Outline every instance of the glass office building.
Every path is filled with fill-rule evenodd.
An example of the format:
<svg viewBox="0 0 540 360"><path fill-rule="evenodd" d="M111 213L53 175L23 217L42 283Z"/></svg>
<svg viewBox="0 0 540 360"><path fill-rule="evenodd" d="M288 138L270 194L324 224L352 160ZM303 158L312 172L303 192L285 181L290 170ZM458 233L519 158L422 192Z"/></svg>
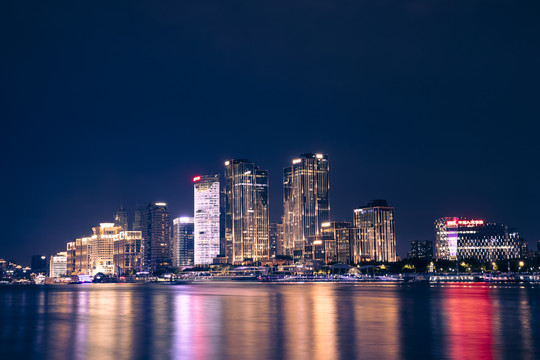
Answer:
<svg viewBox="0 0 540 360"><path fill-rule="evenodd" d="M194 266L194 217L180 217L173 220L172 240L173 260L173 266L177 267L188 266Z"/></svg>
<svg viewBox="0 0 540 360"><path fill-rule="evenodd" d="M240 264L245 261L260 261L269 259L269 224L268 201L268 174L266 170L261 170L248 160L242 159L236 159L225 162L225 234L229 253L226 255L229 263Z"/></svg>
<svg viewBox="0 0 540 360"><path fill-rule="evenodd" d="M323 154L303 154L298 158L293 160L291 166L284 169L283 180L284 211L283 224L284 230L283 251L284 255L292 256L296 262L301 262L312 258L313 253L306 253L306 246L308 246L308 237L317 236L321 234L321 224L328 221L330 217L329 192L329 171L328 156Z"/></svg>
<svg viewBox="0 0 540 360"><path fill-rule="evenodd" d="M167 203L163 202L155 202L147 205L140 209L140 225L136 224L137 227L140 227L144 243L144 264L148 271L153 272L161 268L169 268L172 264L171 258L170 237L170 223Z"/></svg>
<svg viewBox="0 0 540 360"><path fill-rule="evenodd" d="M394 208L389 206L385 200L374 200L369 202L366 206L354 210L354 227L358 229L358 235L356 240L355 262L362 261L394 262L397 260L394 215Z"/></svg>

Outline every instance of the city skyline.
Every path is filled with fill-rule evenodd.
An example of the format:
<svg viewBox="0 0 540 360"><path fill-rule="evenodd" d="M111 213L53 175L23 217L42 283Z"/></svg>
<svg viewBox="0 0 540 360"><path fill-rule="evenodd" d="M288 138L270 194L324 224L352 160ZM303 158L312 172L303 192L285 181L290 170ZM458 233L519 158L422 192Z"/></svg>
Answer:
<svg viewBox="0 0 540 360"><path fill-rule="evenodd" d="M128 207L124 206L125 203L133 203L128 199L124 199L117 207L116 213L104 219L96 219L97 223L105 221L110 221L113 223L121 222L125 223L129 220L129 224L133 224L133 226L129 226L131 231L131 228L135 229L140 229L140 225L137 225L136 220L139 215L140 218L141 214L137 214L138 211L144 212L145 208L150 206L161 205L167 206L170 204L163 202L153 202L147 205L141 205L138 200L132 210ZM410 243L414 241L419 241L417 237L409 241L405 242L400 240L396 234L395 237L397 240L394 240L397 251L397 255L401 257L401 258L405 258L409 250ZM333 222L345 222L354 223L354 216L358 208L363 206L356 206L352 209L349 209L350 214L350 218L341 219L335 218L331 212L330 215L330 219L325 219ZM279 210L284 210L284 202L270 207L275 218L271 218L269 222L280 222L284 214L282 211L281 216L275 215L276 211L279 212ZM218 177L222 177L226 172L227 166L229 162L233 162L247 163L253 165L252 163L247 160L243 159L235 159L231 160L228 160L224 162L226 164L225 169ZM316 155L322 157L320 153L314 154L316 153L304 153L299 158L293 156L291 162L294 165L299 163L299 159L307 155L313 155L314 159ZM175 217L194 217L193 209L190 214L183 210L180 210L183 212L179 215L171 215L171 219ZM526 238L528 244L530 249L534 249L536 245L537 241L528 239ZM198 175L194 177L190 177L191 180L190 185L196 184L200 179L202 177ZM421 240L431 241L435 244L436 236L436 231L434 231L432 236ZM79 231L75 237L77 238L81 237L90 236L83 231ZM58 251L64 251L64 248L60 248L49 253L47 253L47 257L53 255ZM224 212L219 216L223 216L223 222L227 217L225 213L225 208L219 210ZM286 166L281 169L286 173L288 169L292 169L292 166ZM267 192L272 192L280 189L274 189L269 186ZM268 171L264 170L264 178L267 179L268 177ZM468 217L461 214L454 214L451 216L464 217ZM325 161L328 161L328 155L324 155ZM223 224L223 231L226 231L226 226L227 225ZM26 260L23 256L21 263L25 263ZM398 218L396 227L399 228L399 220ZM172 231L172 227L173 226L168 226L169 231ZM332 174L330 170L330 175L326 177L332 178ZM71 242L75 240L75 238L69 240L66 242ZM438 219L432 219L432 224ZM209 177L213 177L218 175L206 176ZM330 197L332 197L331 189L330 191ZM194 199L191 199L191 203L193 203ZM172 244L172 234L171 236L171 246ZM255 167L259 173L258 167ZM220 201L225 201L224 199L220 199ZM220 190L224 191L225 187ZM515 227L510 224L511 227L517 228ZM9 258L9 256L5 256L3 257ZM203 174L202 178L206 177ZM285 180L286 175L283 176ZM214 173L211 170L210 173ZM371 199L370 202L375 199ZM34 253L40 253L35 251ZM145 221L141 219L140 221ZM177 205L178 208L178 204L174 204ZM278 208L277 210L274 208ZM127 219L125 218L127 215ZM172 249L171 252L172 255Z"/></svg>
<svg viewBox="0 0 540 360"><path fill-rule="evenodd" d="M537 4L497 2L436 3L424 0L409 2L393 1L382 3L351 2L340 4L325 1L292 4L258 3L236 8L220 2L158 6L136 2L93 5L96 11L89 11L86 3L74 3L61 10L51 4L39 4L40 11L30 13L24 4L8 3L0 14L5 39L1 58L0 113L4 125L2 133L1 224L5 231L0 241L2 255L24 263L32 252L52 254L83 231L110 219L110 212L121 204L132 211L138 202L167 201L173 218L192 212L190 184L192 176L220 172L226 159L247 158L269 172L270 222L280 221L282 170L299 154L309 151L330 155L330 196L332 220L352 221L351 210L373 199L385 199L395 207L398 254L405 256L410 242L433 239L433 220L447 216L482 218L516 227L531 246L540 239L537 216L540 194L539 141L540 125L538 47Z"/></svg>
<svg viewBox="0 0 540 360"><path fill-rule="evenodd" d="M430 0L170 1L56 2L7 0L0 2L0 328L0 358L235 359L540 359L540 165L540 41L540 1L436 1Z"/></svg>

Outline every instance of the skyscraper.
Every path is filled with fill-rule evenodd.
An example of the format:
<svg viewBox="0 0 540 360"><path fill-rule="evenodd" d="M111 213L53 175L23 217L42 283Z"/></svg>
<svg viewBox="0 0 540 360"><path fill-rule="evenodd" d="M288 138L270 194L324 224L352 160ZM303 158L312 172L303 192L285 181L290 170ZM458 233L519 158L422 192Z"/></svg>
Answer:
<svg viewBox="0 0 540 360"><path fill-rule="evenodd" d="M143 215L145 211L145 205L137 204L135 209L132 227L133 232L134 231L142 231L142 223Z"/></svg>
<svg viewBox="0 0 540 360"><path fill-rule="evenodd" d="M194 266L194 217L180 217L173 219L172 242L173 266L177 267L184 266Z"/></svg>
<svg viewBox="0 0 540 360"><path fill-rule="evenodd" d="M276 235L275 233L276 238L275 243L276 241L275 248L275 256L285 256L284 243L284 229L283 222L282 223L276 223L275 225L275 229Z"/></svg>
<svg viewBox="0 0 540 360"><path fill-rule="evenodd" d="M114 223L116 227L121 227L123 231L127 231L129 230L128 225L128 215L127 210L122 207L124 206L121 206L116 212L115 214Z"/></svg>
<svg viewBox="0 0 540 360"><path fill-rule="evenodd" d="M280 244L282 237L282 224L276 223L270 223L269 226L269 258L272 259L281 254L278 253L278 249L281 244Z"/></svg>
<svg viewBox="0 0 540 360"><path fill-rule="evenodd" d="M354 210L354 227L358 228L358 237L356 240L358 243L356 247L360 249L360 261L371 261L396 262L396 245L394 215L394 208L389 206L385 200L374 200L369 202L366 206Z"/></svg>
<svg viewBox="0 0 540 360"><path fill-rule="evenodd" d="M308 243L308 237L321 234L321 224L328 221L330 216L329 193L329 171L328 156L321 154L303 154L298 158L293 160L291 166L284 169L283 183L284 187L284 216L283 220L284 232L284 255L293 256L295 261L304 261L305 248Z"/></svg>
<svg viewBox="0 0 540 360"><path fill-rule="evenodd" d="M226 234L227 248L233 250L227 256L230 263L239 264L246 260L259 261L269 259L269 237L268 228L269 224L268 209L268 175L266 170L261 170L248 160L242 159L225 161L225 185L226 201L225 212Z"/></svg>
<svg viewBox="0 0 540 360"><path fill-rule="evenodd" d="M208 176L196 176L193 178L194 186L194 259L195 265L207 265L212 264L213 258L219 255L220 251L220 188L219 175L210 175Z"/></svg>
<svg viewBox="0 0 540 360"><path fill-rule="evenodd" d="M161 268L166 268L172 265L171 259L170 236L170 229L169 214L166 202L157 202L146 205L142 212L141 229L144 245L144 253L145 265L151 273Z"/></svg>

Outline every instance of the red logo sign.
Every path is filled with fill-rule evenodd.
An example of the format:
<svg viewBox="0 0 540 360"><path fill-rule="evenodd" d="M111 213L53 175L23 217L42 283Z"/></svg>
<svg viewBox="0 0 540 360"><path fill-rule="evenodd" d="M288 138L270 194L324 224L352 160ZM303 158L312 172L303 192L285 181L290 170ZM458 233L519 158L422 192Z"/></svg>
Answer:
<svg viewBox="0 0 540 360"><path fill-rule="evenodd" d="M446 223L447 227L466 226L474 226L483 225L485 221L481 220L462 220L454 219L456 220L447 221Z"/></svg>

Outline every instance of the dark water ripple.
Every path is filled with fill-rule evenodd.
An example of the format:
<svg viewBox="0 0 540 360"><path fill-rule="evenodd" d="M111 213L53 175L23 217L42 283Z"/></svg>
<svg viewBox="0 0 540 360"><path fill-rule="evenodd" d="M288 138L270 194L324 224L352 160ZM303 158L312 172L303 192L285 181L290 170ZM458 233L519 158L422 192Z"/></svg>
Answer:
<svg viewBox="0 0 540 360"><path fill-rule="evenodd" d="M31 359L344 359L540 359L540 289L521 287L491 287L474 284L463 286L315 284L209 283L172 286L160 285L98 284L55 286L0 286L0 359Z"/></svg>

